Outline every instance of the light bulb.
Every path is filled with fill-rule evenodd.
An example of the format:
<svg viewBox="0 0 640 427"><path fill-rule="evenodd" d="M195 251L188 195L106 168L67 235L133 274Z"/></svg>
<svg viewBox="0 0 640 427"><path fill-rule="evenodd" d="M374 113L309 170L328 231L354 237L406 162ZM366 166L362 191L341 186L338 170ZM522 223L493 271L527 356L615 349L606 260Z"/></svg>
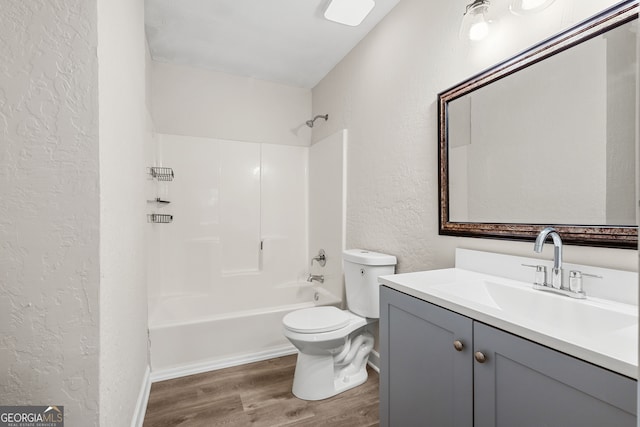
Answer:
<svg viewBox="0 0 640 427"><path fill-rule="evenodd" d="M469 40L477 41L487 37L487 34L489 34L489 25L481 14L478 19L474 20L474 21L469 28Z"/></svg>
<svg viewBox="0 0 640 427"><path fill-rule="evenodd" d="M489 26L486 21L482 20L471 25L469 32L469 39L474 41L478 41L484 39L488 34L489 30Z"/></svg>
<svg viewBox="0 0 640 427"><path fill-rule="evenodd" d="M545 9L552 4L555 0L513 0L510 4L509 8L512 13L518 15L524 15L536 13L541 11Z"/></svg>
<svg viewBox="0 0 640 427"><path fill-rule="evenodd" d="M467 38L473 41L478 41L483 39L488 35L490 22L485 18L488 11L488 1L484 0L476 0L468 6L464 15L460 31L460 38Z"/></svg>

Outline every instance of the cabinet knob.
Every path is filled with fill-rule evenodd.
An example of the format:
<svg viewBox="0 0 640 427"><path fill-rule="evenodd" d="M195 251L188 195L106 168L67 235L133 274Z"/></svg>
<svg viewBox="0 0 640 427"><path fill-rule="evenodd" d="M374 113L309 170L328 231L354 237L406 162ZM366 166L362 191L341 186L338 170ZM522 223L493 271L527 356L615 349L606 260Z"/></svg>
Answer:
<svg viewBox="0 0 640 427"><path fill-rule="evenodd" d="M486 355L481 352L477 351L479 352L475 352L474 356L477 362L482 363L483 363L487 360Z"/></svg>
<svg viewBox="0 0 640 427"><path fill-rule="evenodd" d="M455 340L453 344L455 349L458 351L462 351L464 347L464 344L459 340Z"/></svg>

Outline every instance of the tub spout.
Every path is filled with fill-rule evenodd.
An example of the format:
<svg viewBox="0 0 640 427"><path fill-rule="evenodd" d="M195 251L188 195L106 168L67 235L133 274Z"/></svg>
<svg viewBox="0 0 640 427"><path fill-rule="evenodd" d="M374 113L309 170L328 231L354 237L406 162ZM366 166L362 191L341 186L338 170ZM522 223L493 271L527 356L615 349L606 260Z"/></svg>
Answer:
<svg viewBox="0 0 640 427"><path fill-rule="evenodd" d="M316 281L320 283L324 283L324 276L322 275L313 275L311 273L307 279L308 282L311 282Z"/></svg>

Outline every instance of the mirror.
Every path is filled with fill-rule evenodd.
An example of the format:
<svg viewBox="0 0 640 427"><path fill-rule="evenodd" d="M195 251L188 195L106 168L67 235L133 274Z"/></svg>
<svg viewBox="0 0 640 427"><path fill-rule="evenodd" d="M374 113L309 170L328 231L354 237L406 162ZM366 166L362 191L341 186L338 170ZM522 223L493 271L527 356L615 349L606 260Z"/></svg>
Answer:
<svg viewBox="0 0 640 427"><path fill-rule="evenodd" d="M625 2L603 13L439 94L440 188L440 234L462 236L530 240L545 226L555 226L568 244L637 249L636 198L636 90L637 68L636 54L637 4Z"/></svg>

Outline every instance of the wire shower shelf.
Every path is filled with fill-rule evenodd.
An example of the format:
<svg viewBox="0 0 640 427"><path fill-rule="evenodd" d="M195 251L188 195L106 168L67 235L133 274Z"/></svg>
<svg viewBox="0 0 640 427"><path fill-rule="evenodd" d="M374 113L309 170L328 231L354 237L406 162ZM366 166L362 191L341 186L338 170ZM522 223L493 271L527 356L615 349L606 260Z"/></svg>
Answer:
<svg viewBox="0 0 640 427"><path fill-rule="evenodd" d="M171 223L173 220L173 215L167 214L157 214L153 213L155 214L148 214L147 217L147 221L150 223Z"/></svg>
<svg viewBox="0 0 640 427"><path fill-rule="evenodd" d="M149 167L151 176L159 181L172 181L174 178L174 173L172 168L164 167Z"/></svg>

